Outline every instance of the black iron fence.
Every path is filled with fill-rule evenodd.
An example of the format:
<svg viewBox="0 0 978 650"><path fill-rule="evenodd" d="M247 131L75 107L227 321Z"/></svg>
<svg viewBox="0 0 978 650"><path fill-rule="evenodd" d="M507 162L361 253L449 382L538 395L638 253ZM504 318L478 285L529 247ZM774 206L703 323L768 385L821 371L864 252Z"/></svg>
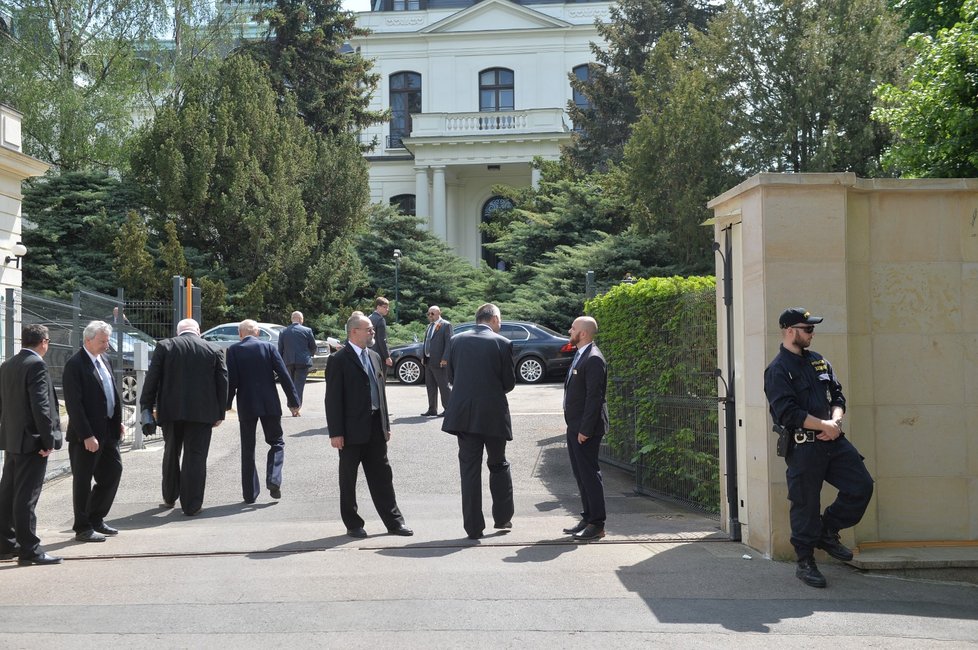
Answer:
<svg viewBox="0 0 978 650"><path fill-rule="evenodd" d="M708 513L719 514L720 504L718 408L715 372L717 357L715 320L703 319L703 313L715 303L715 293L705 292L700 296L684 296L676 303L673 321L659 331L654 329L642 334L657 341L658 357L654 366L646 374L616 373L613 358L609 361L611 374L608 386L609 413L614 434L602 445L602 460L634 471L637 492L659 496L666 496Z"/></svg>

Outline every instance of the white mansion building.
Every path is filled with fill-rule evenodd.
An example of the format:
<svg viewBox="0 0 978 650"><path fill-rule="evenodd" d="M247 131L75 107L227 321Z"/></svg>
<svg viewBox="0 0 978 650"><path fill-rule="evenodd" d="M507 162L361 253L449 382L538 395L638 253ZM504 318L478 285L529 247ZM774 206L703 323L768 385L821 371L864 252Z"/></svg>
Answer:
<svg viewBox="0 0 978 650"><path fill-rule="evenodd" d="M391 203L427 219L429 229L475 265L481 258L495 266L494 256L483 250L479 223L506 201L493 193L492 185L530 186L538 180L530 164L533 158L558 159L560 147L570 141L573 130L567 111L569 101L583 101L573 93L567 75L587 76L587 63L594 61L589 44L599 39L593 22L608 20L611 2L580 3L544 0L375 0L372 11L357 14L358 23L373 33L350 44L375 63L374 71L383 76L371 108L392 110L391 122L368 129L361 136L363 142L377 141L378 147L369 155L371 201Z"/></svg>

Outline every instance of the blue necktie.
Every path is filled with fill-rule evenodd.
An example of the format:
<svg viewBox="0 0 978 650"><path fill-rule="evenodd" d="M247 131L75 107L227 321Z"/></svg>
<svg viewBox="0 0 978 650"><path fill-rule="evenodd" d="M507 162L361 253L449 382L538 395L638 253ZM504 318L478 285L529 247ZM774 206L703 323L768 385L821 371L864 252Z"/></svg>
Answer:
<svg viewBox="0 0 978 650"><path fill-rule="evenodd" d="M379 409L379 390L376 378L373 371L371 363L367 354L366 349L362 349L360 355L362 364L366 372L367 372L370 384L371 398L371 404L373 409L375 410Z"/></svg>
<svg viewBox="0 0 978 650"><path fill-rule="evenodd" d="M103 390L105 394L107 403L107 412L110 418L114 412L115 400L115 395L111 379L108 374L107 370L103 365L100 358L96 356L95 365L103 386Z"/></svg>

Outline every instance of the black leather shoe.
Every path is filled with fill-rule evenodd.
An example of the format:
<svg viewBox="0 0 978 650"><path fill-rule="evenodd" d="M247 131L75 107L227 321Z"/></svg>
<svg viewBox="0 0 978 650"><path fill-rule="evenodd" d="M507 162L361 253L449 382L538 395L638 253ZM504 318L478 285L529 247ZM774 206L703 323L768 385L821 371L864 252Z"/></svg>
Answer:
<svg viewBox="0 0 978 650"><path fill-rule="evenodd" d="M166 509L170 509L174 508L176 502L164 501L160 503L160 507Z"/></svg>
<svg viewBox="0 0 978 650"><path fill-rule="evenodd" d="M445 415L445 411L443 411L441 412L436 414L435 417L444 417Z"/></svg>
<svg viewBox="0 0 978 650"><path fill-rule="evenodd" d="M807 558L797 561L796 576L807 585L816 588L824 588L827 584L826 580L819 570L813 558Z"/></svg>
<svg viewBox="0 0 978 650"><path fill-rule="evenodd" d="M824 550L832 557L838 560L846 562L853 560L853 552L841 543L838 532L829 530L825 530L816 545L820 549Z"/></svg>
<svg viewBox="0 0 978 650"><path fill-rule="evenodd" d="M194 516L198 515L202 511L202 507L198 507L196 510L192 511L187 511L185 510L184 512L186 516Z"/></svg>
<svg viewBox="0 0 978 650"><path fill-rule="evenodd" d="M281 490L280 486L276 485L269 486L269 495L274 499L281 499Z"/></svg>
<svg viewBox="0 0 978 650"><path fill-rule="evenodd" d="M20 566L38 565L50 565L62 563L62 558L49 555L45 551L29 558L21 558L17 561Z"/></svg>
<svg viewBox="0 0 978 650"><path fill-rule="evenodd" d="M586 528L587 522L582 519L579 523L572 527L566 528L563 529L563 532L567 534L573 535L582 531Z"/></svg>
<svg viewBox="0 0 978 650"><path fill-rule="evenodd" d="M113 536L118 535L119 531L103 522L103 523L93 526L94 531L103 535L109 536Z"/></svg>
<svg viewBox="0 0 978 650"><path fill-rule="evenodd" d="M512 529L513 525L511 521L500 523L495 523L494 528L499 530L508 529Z"/></svg>
<svg viewBox="0 0 978 650"><path fill-rule="evenodd" d="M427 411L420 414L423 417L435 417L437 414L431 411Z"/></svg>
<svg viewBox="0 0 978 650"><path fill-rule="evenodd" d="M83 531L75 534L75 540L81 542L103 542L106 540L106 536L94 530Z"/></svg>
<svg viewBox="0 0 978 650"><path fill-rule="evenodd" d="M354 538L367 538L368 536L364 528L362 527L347 530L347 535Z"/></svg>
<svg viewBox="0 0 978 650"><path fill-rule="evenodd" d="M478 532L480 533L472 533L467 535L467 538L471 540L475 540L479 539L483 537L483 532Z"/></svg>
<svg viewBox="0 0 978 650"><path fill-rule="evenodd" d="M402 536L414 536L414 530L402 525L399 527L387 530L390 534Z"/></svg>
<svg viewBox="0 0 978 650"><path fill-rule="evenodd" d="M19 547L15 547L11 550L0 551L0 561L13 559L15 557L19 554Z"/></svg>
<svg viewBox="0 0 978 650"><path fill-rule="evenodd" d="M605 537L605 532L604 527L592 524L587 524L584 529L574 535L573 539L578 542L591 542Z"/></svg>

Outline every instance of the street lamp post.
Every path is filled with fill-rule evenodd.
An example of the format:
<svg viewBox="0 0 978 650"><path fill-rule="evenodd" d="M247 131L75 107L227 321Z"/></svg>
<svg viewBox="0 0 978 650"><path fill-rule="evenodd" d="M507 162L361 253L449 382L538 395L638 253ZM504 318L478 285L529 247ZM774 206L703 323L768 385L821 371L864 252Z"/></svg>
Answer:
<svg viewBox="0 0 978 650"><path fill-rule="evenodd" d="M394 323L398 323L399 305L399 295L398 293L399 289L398 285L399 267L399 261L401 257L401 253L400 249L394 249L393 254L395 265L395 275L394 282L395 300Z"/></svg>

